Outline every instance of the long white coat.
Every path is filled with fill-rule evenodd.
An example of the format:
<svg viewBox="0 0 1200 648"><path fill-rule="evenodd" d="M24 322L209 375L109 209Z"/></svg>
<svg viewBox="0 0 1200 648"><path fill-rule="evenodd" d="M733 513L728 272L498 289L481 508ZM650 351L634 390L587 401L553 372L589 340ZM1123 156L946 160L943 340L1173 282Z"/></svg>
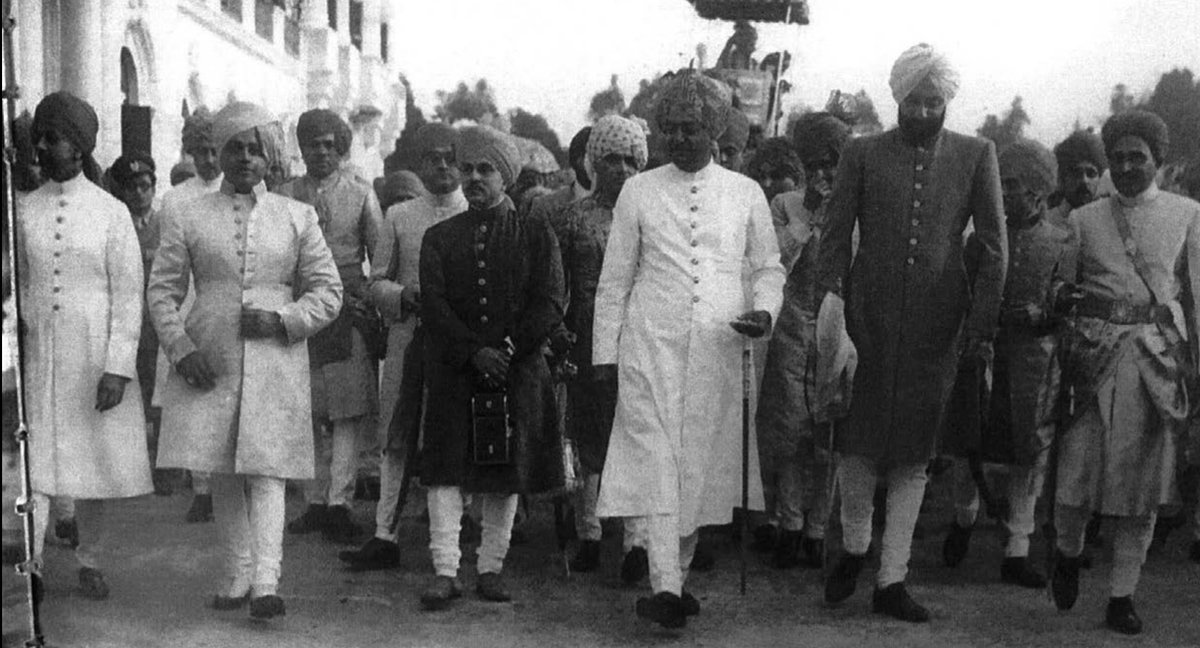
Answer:
<svg viewBox="0 0 1200 648"><path fill-rule="evenodd" d="M746 339L731 328L729 323L745 311L747 302L777 318L785 279L767 201L757 182L711 163L693 175L670 164L627 180L617 203L597 291L593 358L594 364L618 364L619 388L617 409L602 480L597 512L602 518L678 513L680 535L690 535L698 526L728 522L741 500L741 355ZM750 508L763 508L756 448L750 447ZM743 266L748 268L751 296L748 300L743 284Z"/></svg>
<svg viewBox="0 0 1200 648"><path fill-rule="evenodd" d="M160 342L173 363L164 388L159 466L296 479L312 478L314 469L307 338L334 320L341 308L342 284L312 207L268 192L261 183L250 197L219 191L187 202L165 223L146 295ZM288 343L272 339L242 339L239 322L243 305L279 312L288 335ZM191 386L172 367L194 350L204 351L217 373L216 387L206 392ZM194 281L196 301L185 319L180 312L190 275Z"/></svg>
<svg viewBox="0 0 1200 648"><path fill-rule="evenodd" d="M142 316L142 265L137 236L125 206L81 175L64 183L49 182L21 199L16 209L22 320L26 324L25 350L32 490L49 495L102 499L138 496L152 491L140 391L137 387L135 361ZM97 386L104 372L129 378L121 404L105 412L95 410Z"/></svg>

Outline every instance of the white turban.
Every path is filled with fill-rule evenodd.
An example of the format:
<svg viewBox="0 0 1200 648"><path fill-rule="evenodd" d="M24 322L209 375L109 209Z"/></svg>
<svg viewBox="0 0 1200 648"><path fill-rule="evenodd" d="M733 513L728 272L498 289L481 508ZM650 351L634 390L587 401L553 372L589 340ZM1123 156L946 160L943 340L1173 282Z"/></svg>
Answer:
<svg viewBox="0 0 1200 648"><path fill-rule="evenodd" d="M952 100L959 89L960 79L958 73L943 54L924 42L910 48L901 54L893 66L889 82L895 102L900 103L924 80L928 78L944 99L948 102Z"/></svg>
<svg viewBox="0 0 1200 648"><path fill-rule="evenodd" d="M220 152L232 137L244 131L254 128L262 128L272 124L278 123L278 118L265 108L256 104L245 102L234 102L224 107L213 116L213 142L217 151Z"/></svg>

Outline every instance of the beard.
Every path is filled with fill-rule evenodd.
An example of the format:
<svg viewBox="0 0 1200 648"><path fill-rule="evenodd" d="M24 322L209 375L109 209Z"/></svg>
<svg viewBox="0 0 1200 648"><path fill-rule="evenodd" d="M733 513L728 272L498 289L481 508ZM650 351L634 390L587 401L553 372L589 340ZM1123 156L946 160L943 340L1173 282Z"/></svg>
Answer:
<svg viewBox="0 0 1200 648"><path fill-rule="evenodd" d="M945 110L938 115L924 118L908 117L902 111L898 111L898 122L901 133L905 140L911 143L918 143L928 141L938 134L942 128L945 120Z"/></svg>

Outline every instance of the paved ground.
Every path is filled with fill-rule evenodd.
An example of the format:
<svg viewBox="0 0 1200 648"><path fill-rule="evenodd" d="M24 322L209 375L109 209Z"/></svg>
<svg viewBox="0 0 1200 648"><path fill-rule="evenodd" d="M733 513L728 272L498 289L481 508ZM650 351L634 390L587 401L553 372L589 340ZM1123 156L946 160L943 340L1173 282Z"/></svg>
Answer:
<svg viewBox="0 0 1200 648"><path fill-rule="evenodd" d="M602 573L564 578L559 572L547 503L534 508L528 542L512 548L506 572L516 602L501 605L477 601L470 593L449 611L428 614L418 609L417 596L431 575L426 531L413 512L404 519L402 543L406 549L400 570L352 575L341 570L335 555L338 548L314 536L286 537L282 589L288 616L267 623L250 621L245 611L219 613L205 608L219 569L212 524L188 525L181 522L189 494L128 500L113 506L107 576L114 593L108 601L92 602L75 595L75 566L68 549L54 545L47 550L47 599L43 609L48 645L60 647L340 647L711 646L715 647L806 646L869 648L996 646L1096 647L1115 646L1200 646L1200 566L1185 561L1186 536L1180 533L1148 563L1137 601L1148 632L1134 639L1113 635L1102 626L1108 558L1084 577L1079 605L1071 614L1058 614L1045 594L998 584L999 531L990 525L976 534L970 557L957 571L940 567L940 541L948 516L936 507L922 519L909 583L914 596L932 609L934 622L917 627L870 614L868 581L864 575L858 594L836 611L822 605L819 575L813 571L778 572L751 555L748 596L739 597L736 552L728 543L717 544L718 569L694 576L689 584L704 610L683 632L665 632L635 620L631 607L640 590L622 587L617 576L619 538L606 539ZM22 582L7 568L3 577L3 645L18 646L25 635ZM370 504L360 503L359 520L369 519ZM290 515L298 513L299 503L291 501Z"/></svg>

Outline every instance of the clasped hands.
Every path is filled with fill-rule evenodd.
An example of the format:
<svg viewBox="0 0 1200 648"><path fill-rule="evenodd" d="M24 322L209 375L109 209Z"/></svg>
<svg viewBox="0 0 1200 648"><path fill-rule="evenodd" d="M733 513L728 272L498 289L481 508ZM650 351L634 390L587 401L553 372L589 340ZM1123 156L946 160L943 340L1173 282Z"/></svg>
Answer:
<svg viewBox="0 0 1200 648"><path fill-rule="evenodd" d="M772 325L772 319L769 312L761 310L747 312L739 316L729 324L736 331L741 334L751 338L759 338L765 336L770 332Z"/></svg>
<svg viewBox="0 0 1200 648"><path fill-rule="evenodd" d="M505 383L510 363L510 355L504 351L490 347L483 347L472 356L471 363L487 385L491 388L498 388Z"/></svg>

